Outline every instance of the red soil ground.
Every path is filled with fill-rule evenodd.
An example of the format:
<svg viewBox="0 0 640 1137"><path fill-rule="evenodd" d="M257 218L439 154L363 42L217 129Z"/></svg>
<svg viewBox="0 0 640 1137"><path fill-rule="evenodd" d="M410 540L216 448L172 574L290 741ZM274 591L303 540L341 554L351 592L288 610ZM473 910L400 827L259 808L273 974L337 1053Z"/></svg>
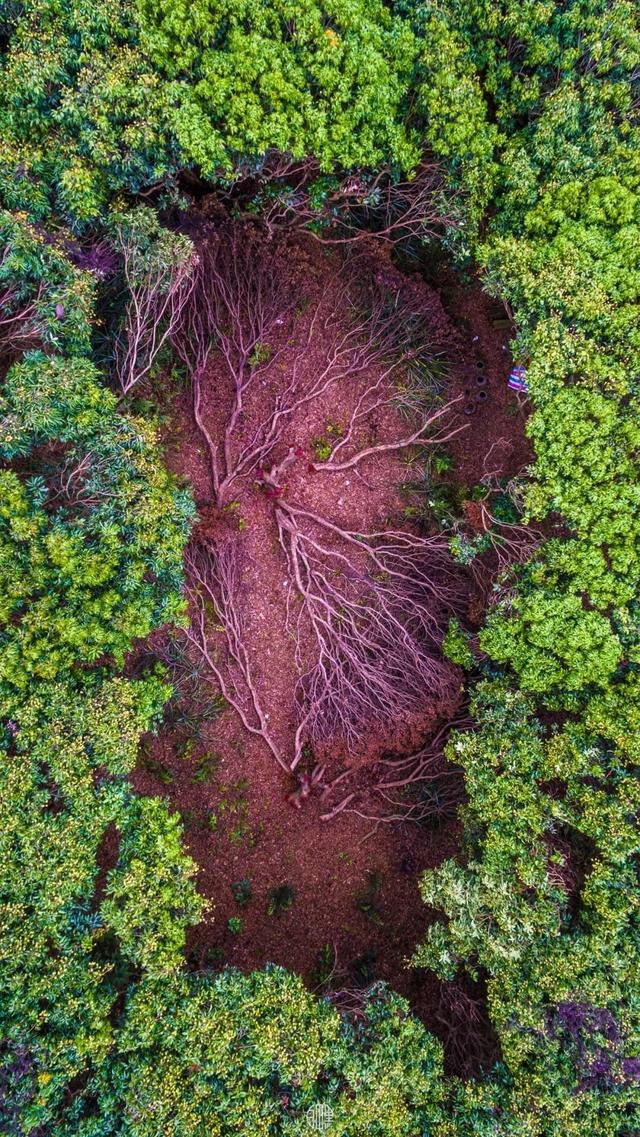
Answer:
<svg viewBox="0 0 640 1137"><path fill-rule="evenodd" d="M440 266L435 277L438 298L456 333L455 389L476 400L476 410L469 418L470 430L450 443L449 448L455 460L455 472L460 483L469 488L486 476L494 474L498 478L511 478L523 472L532 458L532 451L524 432L529 405L523 396L516 395L506 384L513 365L510 344L514 329L501 302L491 299L482 289L478 276L465 285L448 266ZM477 395L483 388L488 397L478 402ZM478 377L487 381L478 387Z"/></svg>
<svg viewBox="0 0 640 1137"><path fill-rule="evenodd" d="M354 988L374 978L385 980L408 997L415 1012L436 1030L440 985L431 974L406 969L406 960L423 935L429 916L419 897L420 872L458 853L459 827L455 819L440 825L375 824L346 811L327 824L320 819L323 808L320 792L314 792L298 811L286 800L296 783L285 776L261 740L247 734L231 708L204 726L201 740L185 748L183 735L166 731L146 741L145 754L133 779L138 792L165 795L185 817L187 848L199 866L198 887L212 903L205 921L189 935L189 953L193 966L235 966L247 971L273 960L303 975L312 989L322 983L318 961L322 953L334 971L331 988ZM166 463L192 485L203 530L240 529L247 549L243 583L251 658L270 725L284 753L290 754L294 727L294 646L285 623L286 566L277 542L272 503L246 480L234 489L233 505L221 516L212 504L205 448L192 416L188 391L171 401L171 421L165 432ZM455 460L453 477L468 488L490 471L509 477L527 464L528 450L522 435L523 411L505 385L511 362L506 329L495 329L493 305L477 286L465 289L451 278L443 278L446 311L437 289L416 276L403 279L381 247L373 255L377 271L400 283L420 306L433 348L444 353L450 366L447 395L464 394L464 403L476 398L478 373L486 377L487 396L470 416L457 415L467 429L448 446ZM344 424L356 392L344 384L292 421L286 442L304 449L306 458L291 468L286 496L347 527L365 530L402 521L407 501L397 490L408 474L401 454L387 454L367 460L357 472L309 474L314 440L326 436L329 424ZM336 270L336 257L311 240L299 240L291 252L303 266L308 289L321 288ZM461 676L456 676L447 699L435 700L425 691L423 739L458 712L463 699ZM213 430L225 415L223 381L213 368L207 387L204 409ZM391 407L375 423L376 438L397 437L408 430ZM285 883L295 890L292 906L279 914L268 915L270 890ZM253 897L244 907L237 903L230 885L248 879ZM316 343L304 366L319 367L328 345ZM332 756L331 771L334 776L352 760L338 749ZM227 926L234 916L243 922L238 935Z"/></svg>

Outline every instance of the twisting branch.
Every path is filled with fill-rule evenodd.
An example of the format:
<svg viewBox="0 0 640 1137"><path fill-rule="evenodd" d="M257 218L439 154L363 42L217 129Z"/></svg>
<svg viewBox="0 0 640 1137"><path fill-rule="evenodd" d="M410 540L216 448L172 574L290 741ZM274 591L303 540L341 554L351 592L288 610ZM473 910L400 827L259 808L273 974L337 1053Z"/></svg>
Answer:
<svg viewBox="0 0 640 1137"><path fill-rule="evenodd" d="M289 773L289 768L270 733L268 721L260 701L246 645L246 631L242 617L241 578L241 543L236 537L215 543L192 542L185 555L188 595L191 619L185 635L194 652L203 660L226 700L235 710L247 731L262 738L280 766ZM225 649L220 660L218 653L210 648L210 633L213 629L225 635Z"/></svg>
<svg viewBox="0 0 640 1137"><path fill-rule="evenodd" d="M492 1030L487 1011L486 996L462 974L453 981L442 983L435 1017L439 1027L438 1033L444 1043L445 1067L460 1078L470 1079L491 1068L497 1057L497 1040Z"/></svg>
<svg viewBox="0 0 640 1137"><path fill-rule="evenodd" d="M37 300L42 291L32 300L26 301L22 307L16 308L16 295L13 289L7 288L0 293L0 337L4 344L12 345L18 341L32 340L38 336L33 320L37 313Z"/></svg>
<svg viewBox="0 0 640 1137"><path fill-rule="evenodd" d="M370 1004L378 996L384 997L385 991L384 982L378 980L364 987L348 986L337 989L332 984L332 989L327 992L325 996L339 1012L341 1016L355 1023L366 1020Z"/></svg>
<svg viewBox="0 0 640 1137"><path fill-rule="evenodd" d="M435 164L424 163L411 181L396 181L389 169L383 169L370 180L357 175L344 181L337 192L326 202L323 212L329 223L325 231L315 228L310 230L316 238L330 244L345 244L373 237L395 243L412 238L441 237L445 230L455 220L451 207L452 193L448 190L448 200L445 202L445 182L441 169ZM307 224L314 219L310 215Z"/></svg>
<svg viewBox="0 0 640 1137"><path fill-rule="evenodd" d="M542 535L540 531L523 524L506 522L501 520L493 514L484 502L481 503L483 525L497 559L498 573L502 572L508 567L515 564L522 563L529 558L542 541Z"/></svg>
<svg viewBox="0 0 640 1137"><path fill-rule="evenodd" d="M0 293L0 346L4 352L11 353L21 351L38 343L43 336L37 320L39 304L44 294L44 285L40 283L32 297L20 301L16 290L10 285L5 286ZM9 250L5 250L0 265L1 270L6 261Z"/></svg>
<svg viewBox="0 0 640 1137"><path fill-rule="evenodd" d="M352 439L359 421L373 409L389 403L389 397L377 400L368 410L367 397L373 390L376 384L364 393L353 412L346 432L335 445L330 456L326 461L313 463L314 471L338 472L351 469L367 458L387 452L395 452L413 445L440 445L450 440L470 425L465 423L451 429L433 432L435 423L450 414L456 404L460 402L461 396L451 401L430 414L414 432L397 440L370 446L360 450L347 459L336 461L338 454Z"/></svg>
<svg viewBox="0 0 640 1137"><path fill-rule="evenodd" d="M213 231L200 244L193 291L183 324L173 337L174 346L189 371L192 384L194 418L207 444L214 497L221 506L229 487L236 478L261 459L265 461L279 436L275 433L270 449L259 445L235 452L236 436L246 414L246 401L277 364L282 352L274 352L269 341L273 333L286 324L297 300L290 271L284 259L276 253L270 257L250 226L229 225ZM214 352L221 356L231 389L231 400L222 439L215 439L208 427L203 402L203 383Z"/></svg>
<svg viewBox="0 0 640 1137"><path fill-rule="evenodd" d="M108 490L101 483L102 479L98 475L105 472L106 460L98 458L93 451L89 451L79 460L72 456L65 460L52 480L47 504L49 508L62 505L66 508L89 509L96 506L105 499L118 497L116 493Z"/></svg>
<svg viewBox="0 0 640 1137"><path fill-rule="evenodd" d="M321 820L330 821L340 812L345 811L377 824L408 822L421 823L429 820L452 816L464 798L464 781L461 770L448 761L444 753L446 740L452 730L470 727L473 721L465 715L445 723L431 740L416 752L407 756L393 759L381 759L376 765L376 780L363 791L351 792L328 812L321 816Z"/></svg>
<svg viewBox="0 0 640 1137"><path fill-rule="evenodd" d="M451 689L453 670L438 658L435 649L440 636L444 602L455 603L457 587L447 556L447 543L442 537L421 537L402 531L366 534L348 531L307 510L280 501L276 509L279 538L288 563L291 581L287 612L296 632L297 666L302 677L297 691L302 714L296 734L292 770L299 763L306 740L317 746L340 739L351 751L376 728L421 715L427 694L442 696ZM304 659L301 646L310 630L316 657L311 665ZM298 616L291 618L297 595Z"/></svg>
<svg viewBox="0 0 640 1137"><path fill-rule="evenodd" d="M543 539L541 531L519 521L509 521L503 516L498 516L497 505L491 506L491 496L477 501L465 503L465 510L475 535L470 538L459 525L453 544L456 558L469 566L475 584L483 594L491 588L491 602L495 603L506 596L504 587L496 587L496 581L515 565L521 564L530 558ZM516 515L521 505L518 498L520 490L516 480L507 486L506 494L515 508ZM499 484L493 493L505 495L505 491ZM488 479L483 479L486 486Z"/></svg>

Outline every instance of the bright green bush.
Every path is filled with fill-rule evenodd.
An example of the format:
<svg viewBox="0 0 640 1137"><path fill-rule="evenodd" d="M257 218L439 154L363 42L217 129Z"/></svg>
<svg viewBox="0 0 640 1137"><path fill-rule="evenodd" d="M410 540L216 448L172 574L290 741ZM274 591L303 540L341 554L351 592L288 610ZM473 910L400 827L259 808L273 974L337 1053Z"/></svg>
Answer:
<svg viewBox="0 0 640 1137"><path fill-rule="evenodd" d="M140 734L155 724L169 689L156 679L134 682L85 675L84 681L34 685L21 705L13 698L0 706L4 726L0 756L0 858L2 865L0 956L0 1030L9 1060L12 1053L29 1053L35 1066L36 1085L25 1097L22 1123L27 1131L38 1124L49 1128L60 1115L70 1080L87 1074L106 1060L114 1039L110 1011L141 957L153 967L177 967L182 950L181 912L195 919L201 907L190 882L194 867L177 848L177 824L160 801L137 802L125 780L135 763ZM109 828L114 838L122 832L121 864L113 871L112 899L103 901L96 895L97 855ZM116 901L124 873L135 871L135 853L145 860L146 872L122 908ZM148 950L141 952L135 934L143 925ZM175 852L170 870L164 859L172 841ZM163 881L162 896L155 890L158 879Z"/></svg>
<svg viewBox="0 0 640 1137"><path fill-rule="evenodd" d="M117 414L114 397L98 384L96 371L90 362L32 355L10 370L0 404L0 452L5 458L37 456L31 477L3 470L0 512L0 573L2 584L0 677L2 682L24 690L34 678L52 679L67 672L75 661L94 662L108 653L120 661L135 638L146 635L154 625L181 615L182 550L194 509L188 495L177 488L158 460L152 429Z"/></svg>
<svg viewBox="0 0 640 1137"><path fill-rule="evenodd" d="M625 748L615 751L614 737L625 737L638 677L621 686L615 703L607 696L608 717L603 714L603 696L595 696L583 723L570 722L546 739L535 719L535 703L500 680L479 685L475 705L478 729L451 741L451 757L464 767L469 801L464 814L470 843L467 866L450 861L425 875L421 890L426 903L445 912L447 922L433 924L413 963L434 968L442 977L452 978L461 966L474 974L488 974L492 1020L499 1032L506 1077L499 1074L493 1092L508 1086L505 1108L510 1118L527 1117L545 1134L565 1130L577 1136L581 1127L598 1126L594 1131L617 1134L640 1102L636 1080L624 1070L621 1057L635 1058L640 1043L637 969L640 962L639 911L633 860L640 845L636 820L640 789L634 766L628 768ZM587 1069L554 1039L550 1024L563 1007L589 1004L612 1016L620 1030L620 1049L610 1071L614 1083L596 1079L583 1086ZM571 858L589 849L584 885L573 873ZM551 797L546 786L556 778L565 783L565 795ZM464 1095L468 1105L477 1093L470 1086Z"/></svg>
<svg viewBox="0 0 640 1137"><path fill-rule="evenodd" d="M403 2L399 7L415 26L419 46L414 84L415 92L413 107L416 124L430 149L447 170L449 183L460 194L446 207L454 219L447 239L459 257L468 259L472 254L472 244L491 198L498 169L495 157L495 149L499 136L495 124L491 123L485 98L467 38L461 29L457 10L449 11L453 6L432 0L422 3Z"/></svg>
<svg viewBox="0 0 640 1137"><path fill-rule="evenodd" d="M133 191L171 175L177 170L176 152L167 127L165 91L137 47L138 27L132 6L121 2L26 0L0 68L0 188L8 209L24 209L37 220L48 216L52 207L79 227L95 217L114 193Z"/></svg>
<svg viewBox="0 0 640 1137"><path fill-rule="evenodd" d="M182 826L177 816L168 814L164 802L154 799L134 799L120 828L119 863L107 878L105 898L101 906L101 915L119 939L121 952L151 975L162 975L179 968L185 941L184 928L197 922L204 908L201 898L195 894L191 878L195 875L196 868L186 860L181 844ZM153 878L153 889L149 888L149 880Z"/></svg>
<svg viewBox="0 0 640 1137"><path fill-rule="evenodd" d="M637 1065L640 1043L637 879L639 784L636 747L639 571L637 378L640 373L638 242L638 122L633 73L640 46L638 11L625 2L613 7L581 0L565 4L450 0L441 7L462 40L497 129L495 190L490 214L474 249L490 291L509 300L518 329L516 351L527 367L533 411L527 428L536 450L527 497L528 514L563 536L544 542L531 561L498 585L503 596L482 630L474 667L494 677L475 688L476 730L451 740L451 757L466 770L465 863L449 861L423 878L423 898L443 915L430 929L414 960L450 978L461 968L487 979L491 1017L499 1036L503 1062L488 1082L462 1086L456 1099L461 1132L557 1135L595 1132L617 1137L634 1131L640 1111ZM605 1028L559 1028L570 1016ZM539 711L550 707L571 712L550 720Z"/></svg>
<svg viewBox="0 0 640 1137"><path fill-rule="evenodd" d="M223 5L216 0L172 4L162 0L139 0L143 19L142 43L165 82L171 124L186 161L194 161L209 178L221 170L232 172L234 154L259 157L274 148L299 158L314 154L324 169L381 163L391 153L404 168L414 166L418 154L415 137L406 136L401 110L415 55L414 38L408 24L393 17L383 3L358 0L307 0L302 4L284 0L233 0Z"/></svg>
<svg viewBox="0 0 640 1137"><path fill-rule="evenodd" d="M599 613L585 610L580 596L576 593L559 591L550 595L542 591L535 590L510 602L508 618L502 609L492 613L480 638L481 646L495 661L511 665L523 690L541 693L554 692L563 706L563 695L574 693L593 684L603 687L609 682L622 658L622 648L607 619Z"/></svg>
<svg viewBox="0 0 640 1137"><path fill-rule="evenodd" d="M254 2L171 4L151 0L134 4L51 0L26 0L0 67L0 190L9 209L23 209L36 219L44 219L52 208L81 228L100 214L111 197L155 183L170 185L180 167L196 165L206 178L230 177L239 161L259 163L268 150L278 149L298 157L314 155L325 169L382 163L391 158L406 170L416 166L420 139L405 122L404 105L415 59L415 37L408 23L392 15L384 3L358 0Z"/></svg>
<svg viewBox="0 0 640 1137"><path fill-rule="evenodd" d="M315 1103L323 1103L333 1111L328 1133L358 1137L365 1132L378 1137L413 1137L417 1125L434 1126L441 1116L442 1083L441 1047L407 1011L407 1002L379 988L366 1006L358 1029L342 1023L335 1010L306 991L299 978L271 966L248 977L232 971L207 979L184 976L161 981L149 980L140 983L128 1006L127 1015L112 1062L104 1065L96 1085L105 1132L118 1131L124 1116L124 1131L132 1137L155 1137L160 1133L181 1137L235 1133L300 1135L309 1130L308 1109ZM163 1010L172 1007L169 1021Z"/></svg>

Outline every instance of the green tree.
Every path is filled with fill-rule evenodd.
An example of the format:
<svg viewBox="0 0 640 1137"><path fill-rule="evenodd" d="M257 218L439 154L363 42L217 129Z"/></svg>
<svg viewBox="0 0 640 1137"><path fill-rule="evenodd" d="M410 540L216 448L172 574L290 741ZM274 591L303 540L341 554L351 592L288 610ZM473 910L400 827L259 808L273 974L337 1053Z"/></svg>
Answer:
<svg viewBox="0 0 640 1137"><path fill-rule="evenodd" d="M302 4L286 0L236 0L222 4L217 0L172 4L162 0L140 0L143 23L142 42L167 85L171 123L185 159L196 163L206 176L233 172L234 156L259 158L272 148L299 158L312 154L324 169L379 164L392 155L401 166L412 168L418 159L417 138L406 133L401 113L415 54L414 36L406 22L393 17L384 3L359 0L307 0Z"/></svg>
<svg viewBox="0 0 640 1137"><path fill-rule="evenodd" d="M97 372L88 361L32 355L10 369L0 407L0 452L6 459L19 455L31 463L30 477L7 470L0 473L3 485L0 523L2 592L0 673L2 681L24 691L33 678L53 679L78 662L93 663L108 654L120 661L136 637L145 636L154 625L181 615L182 551L194 510L188 493L179 490L158 460L153 432L147 425L119 416L113 395L97 383Z"/></svg>

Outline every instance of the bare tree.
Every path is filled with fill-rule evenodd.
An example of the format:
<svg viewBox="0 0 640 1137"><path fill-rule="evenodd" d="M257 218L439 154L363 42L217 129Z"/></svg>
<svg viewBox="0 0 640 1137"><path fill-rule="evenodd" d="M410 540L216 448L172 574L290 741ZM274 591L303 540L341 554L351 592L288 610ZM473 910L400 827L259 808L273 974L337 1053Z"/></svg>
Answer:
<svg viewBox="0 0 640 1137"><path fill-rule="evenodd" d="M12 355L37 345L42 340L42 332L38 322L39 310L44 294L44 284L40 281L31 297L21 298L13 284L5 284L0 290L0 347L5 354ZM9 258L9 249L7 245L0 261L0 272Z"/></svg>
<svg viewBox="0 0 640 1137"><path fill-rule="evenodd" d="M192 385L194 418L207 444L214 495L220 506L235 479L267 459L278 440L280 421L287 416L284 406L275 408L271 421L258 430L252 443L238 447L239 426L244 427L247 398L275 366L281 354L272 350L270 339L275 330L284 326L295 306L297 298L290 272L282 257L268 254L250 226L230 225L211 232L199 247L199 258L193 290L184 325L173 337L176 349L189 370ZM221 357L231 390L231 399L222 439L214 438L203 409L203 384L213 353Z"/></svg>
<svg viewBox="0 0 640 1137"><path fill-rule="evenodd" d="M270 152L258 170L247 170L244 179L236 183L232 192L235 205L244 198L260 205L260 223L271 235L281 229L306 231L315 239L328 244L353 244L373 237L394 243L409 238L441 237L453 221L452 204L454 193L447 188L443 172L438 164L425 158L413 178L402 180L386 165L374 174L359 172L336 179L324 179L318 163L312 159L297 160L277 152Z"/></svg>
<svg viewBox="0 0 640 1137"><path fill-rule="evenodd" d="M109 479L104 476L107 472L107 463L105 458L97 456L94 451L89 451L80 458L76 456L68 456L57 470L50 484L50 491L47 501L48 507L62 507L68 510L91 510L108 498L116 498L118 494L106 488Z"/></svg>
<svg viewBox="0 0 640 1137"><path fill-rule="evenodd" d="M328 460L312 463L315 471L339 472L354 468L366 458L419 445L442 445L466 428L468 423L453 427L435 428L442 418L450 423L451 413L461 397L452 400L427 414L419 426L409 434L396 439L358 449L348 456L349 447L357 433L357 429L372 412L389 404L389 390L384 391L386 375L369 385L360 397L351 415L346 430L334 444ZM344 448L346 452L342 458L338 458Z"/></svg>
<svg viewBox="0 0 640 1137"><path fill-rule="evenodd" d="M470 539L464 527L458 524L456 538L458 559L468 564L475 585L488 602L494 604L507 597L510 587L508 570L527 561L536 551L543 539L541 531L517 519L509 520L498 504L498 497L506 498L512 517L517 518L524 508L522 483L518 478L512 478L505 488L495 476L487 475L481 480L487 491L486 497L468 504L464 508L471 512L471 520L474 533Z"/></svg>
<svg viewBox="0 0 640 1137"><path fill-rule="evenodd" d="M186 553L187 589L191 619L185 634L192 649L204 662L227 702L235 709L247 731L262 738L280 766L288 772L289 768L270 732L268 720L261 704L248 653L246 631L242 615L241 577L242 549L240 540L234 537L214 543L190 543ZM211 647L211 633L225 635L221 652Z"/></svg>
<svg viewBox="0 0 640 1137"><path fill-rule="evenodd" d="M280 542L288 562L291 583L287 607L298 645L297 664L301 677L298 694L302 714L296 733L292 770L300 760L306 740L317 746L339 739L352 750L374 729L422 712L427 694L442 696L451 689L453 669L438 658L436 649L442 629L443 604L456 597L457 583L448 563L446 540L441 537L422 537L401 531L359 533L343 529L316 514L280 500L275 512ZM309 631L316 651L310 666L302 648Z"/></svg>
<svg viewBox="0 0 640 1137"><path fill-rule="evenodd" d="M375 765L372 776L364 786L357 786L320 817L324 821L330 821L343 812L351 813L376 824L413 822L419 823L453 817L464 798L464 780L461 769L448 761L444 751L447 738L452 730L472 726L472 720L464 714L444 724L424 746L409 755L393 758L381 758ZM336 785L343 781L344 774L325 787L324 799L328 798ZM346 770L347 779L351 772Z"/></svg>
<svg viewBox="0 0 640 1137"><path fill-rule="evenodd" d="M436 1020L440 1028L439 1033L443 1039L446 1067L461 1078L477 1077L480 1072L488 1070L498 1056L495 1036L486 1010L486 998L466 990L463 979L441 984Z"/></svg>
<svg viewBox="0 0 640 1137"><path fill-rule="evenodd" d="M421 715L427 695L440 697L451 692L454 670L436 656L445 604L455 602L458 584L446 559L446 543L440 538L423 538L402 532L360 534L341 529L320 516L279 501L276 510L278 530L292 578L287 611L296 631L299 717L293 753L287 761L272 735L249 656L241 590L242 540L236 536L216 541L192 541L185 556L191 621L185 635L192 651L205 665L211 677L250 733L261 736L280 766L289 773L296 769L306 744L320 745L339 740L353 750L371 731L402 718ZM412 783L430 781L427 751L402 763L375 788L392 805L391 793ZM341 775L327 786L321 766L302 779L290 802L298 807L317 786L329 793L342 779ZM314 659L310 665L303 646L310 631ZM329 820L351 802L354 794L324 817ZM216 633L224 637L219 651L210 645ZM411 818L419 820L420 809L410 809Z"/></svg>
<svg viewBox="0 0 640 1137"><path fill-rule="evenodd" d="M353 284L355 254L318 294L304 286L282 241L267 242L254 225L229 222L201 234L193 288L182 324L172 339L191 376L194 416L207 445L213 495L221 508L239 479L252 479L272 501L279 541L289 569L287 620L296 640L298 722L291 756L286 761L271 735L248 652L239 586L240 544L237 539L191 545L186 559L192 620L190 642L249 731L261 735L282 768L294 772L308 743L317 749L339 741L352 751L378 732L382 736L395 721L415 728L424 718L425 702L448 695L456 681L454 669L439 657L446 612L459 601L459 580L444 536L425 537L402 530L366 533L349 530L287 500L283 475L304 453L285 438L292 422L316 403L350 386L350 416L325 462L310 463L310 471L330 473L352 469L371 457L425 443L441 443L464 427L452 424L453 403L436 403L434 389L427 389L410 411L416 420L409 430L385 441L376 441L374 418L400 401L398 377L424 348L421 323L398 290L377 281L368 271L365 284ZM292 805L301 805L322 783L325 771L315 770L290 796ZM212 612L227 641L223 651L211 651ZM216 413L214 418L205 383L216 364Z"/></svg>
<svg viewBox="0 0 640 1137"><path fill-rule="evenodd" d="M314 463L314 469L338 470L351 468L367 456L416 444L444 442L464 427L442 428L453 407L453 402L424 414L419 426L402 438L346 455L371 413L394 402L393 378L425 345L407 345L407 323L410 315L399 296L374 285L358 293L344 273L298 316L292 338L289 334L292 314L304 299L303 287L278 247L266 244L252 227L233 224L214 231L200 244L196 282L184 323L174 341L191 375L194 418L207 444L212 484L217 504L223 505L237 479L250 475L276 489L273 470L267 472L274 453L293 417L348 379L351 385L370 372L375 373L358 400L345 433L326 463ZM224 370L230 397L223 434L217 437L209 422L204 400L204 380L214 355ZM309 354L318 343L328 346L324 360L309 373Z"/></svg>
<svg viewBox="0 0 640 1137"><path fill-rule="evenodd" d="M124 279L128 295L123 324L115 341L115 369L123 394L127 394L132 388L149 374L161 351L175 337L182 320L186 303L193 289L196 258L191 242L167 231L150 239L145 232L139 232L135 222L126 221L115 227L115 244L122 257Z"/></svg>

